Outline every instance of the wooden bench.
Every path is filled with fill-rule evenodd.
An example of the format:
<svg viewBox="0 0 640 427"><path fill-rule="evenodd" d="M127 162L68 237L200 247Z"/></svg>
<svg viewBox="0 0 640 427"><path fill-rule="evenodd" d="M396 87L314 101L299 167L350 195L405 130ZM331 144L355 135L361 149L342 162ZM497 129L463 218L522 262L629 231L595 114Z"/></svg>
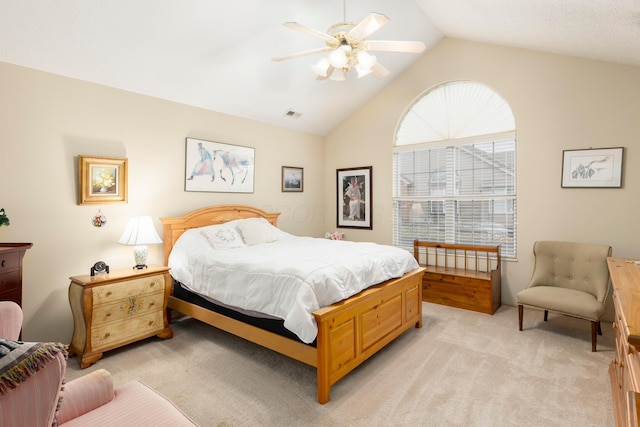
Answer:
<svg viewBox="0 0 640 427"><path fill-rule="evenodd" d="M426 269L422 279L423 301L431 302L490 314L494 313L501 304L501 270L499 246L489 246L440 243L414 240L414 255L419 264Z"/></svg>

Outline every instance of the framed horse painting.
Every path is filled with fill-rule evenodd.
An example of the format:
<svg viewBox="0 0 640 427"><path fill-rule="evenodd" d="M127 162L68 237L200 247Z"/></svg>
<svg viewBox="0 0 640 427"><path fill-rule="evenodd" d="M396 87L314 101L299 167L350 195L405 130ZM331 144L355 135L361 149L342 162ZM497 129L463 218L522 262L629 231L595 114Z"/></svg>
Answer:
<svg viewBox="0 0 640 427"><path fill-rule="evenodd" d="M186 138L185 191L219 192L254 193L254 180L255 148L227 144L190 138Z"/></svg>

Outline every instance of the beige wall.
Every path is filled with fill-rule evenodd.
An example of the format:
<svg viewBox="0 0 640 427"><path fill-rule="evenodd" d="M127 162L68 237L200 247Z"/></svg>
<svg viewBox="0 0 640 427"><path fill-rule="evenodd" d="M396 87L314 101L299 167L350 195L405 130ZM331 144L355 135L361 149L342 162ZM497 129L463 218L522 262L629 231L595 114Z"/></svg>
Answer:
<svg viewBox="0 0 640 427"><path fill-rule="evenodd" d="M391 244L392 177L391 162L392 146L396 125L413 100L429 89L444 82L456 80L474 80L492 87L510 104L516 120L517 142L518 261L503 263L503 302L514 305L516 293L526 285L533 267L532 246L536 240L564 240L611 244L614 256L640 258L640 227L637 221L640 204L637 185L640 181L640 158L637 153L640 143L640 68L450 39L445 39L326 138L325 201L329 212L335 212L335 168L373 165L373 231L347 230L347 237ZM623 189L564 189L560 187L562 150L613 147L625 147ZM326 227L335 227L335 219L328 214Z"/></svg>
<svg viewBox="0 0 640 427"><path fill-rule="evenodd" d="M203 206L228 203L253 205L267 210L282 212L279 225L287 232L320 236L324 233L325 214L322 204L324 191L323 166L324 147L321 137L283 129L240 118L207 111L6 64L0 62L0 206L6 209L12 225L0 228L0 242L31 242L35 245L25 255L23 304L25 315L24 338L28 340L53 340L70 341L73 327L67 296L69 277L89 273L89 268L98 260L105 261L112 268L126 268L133 265L132 248L116 244L129 217L135 215L151 215L160 234L162 229L158 217L179 215ZM253 194L184 192L186 136L256 148L256 189ZM78 155L125 157L129 160L129 202L125 204L77 206L77 159ZM304 193L281 193L281 169L282 165L304 167ZM93 227L90 220L99 209L108 218L107 226L100 228ZM149 262L162 263L161 245L150 246Z"/></svg>

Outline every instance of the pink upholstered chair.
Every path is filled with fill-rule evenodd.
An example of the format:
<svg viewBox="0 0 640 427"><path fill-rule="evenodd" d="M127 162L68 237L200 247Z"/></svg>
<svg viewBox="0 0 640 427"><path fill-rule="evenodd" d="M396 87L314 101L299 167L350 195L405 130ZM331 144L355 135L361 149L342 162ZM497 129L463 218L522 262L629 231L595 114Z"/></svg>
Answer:
<svg viewBox="0 0 640 427"><path fill-rule="evenodd" d="M70 427L77 426L196 426L196 424L167 399L139 381L133 381L115 388L109 371L100 369L65 384L63 393L61 392L66 366L65 351L54 351L61 346L49 342L49 355L54 354L35 372L4 394L0 386L0 426L6 427L41 426L61 425ZM22 312L18 304L0 301L0 339L16 340L20 332L22 321Z"/></svg>
<svg viewBox="0 0 640 427"><path fill-rule="evenodd" d="M0 301L0 338L15 340L19 339L23 321L23 314L20 306L16 303L12 301Z"/></svg>

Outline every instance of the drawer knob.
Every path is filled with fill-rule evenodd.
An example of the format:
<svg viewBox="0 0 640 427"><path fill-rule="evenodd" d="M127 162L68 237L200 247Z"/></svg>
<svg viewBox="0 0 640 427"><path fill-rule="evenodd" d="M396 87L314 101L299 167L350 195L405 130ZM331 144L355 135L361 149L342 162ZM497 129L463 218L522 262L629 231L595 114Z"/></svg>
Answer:
<svg viewBox="0 0 640 427"><path fill-rule="evenodd" d="M1 266L4 267L6 266L6 261L4 258L1 262Z"/></svg>
<svg viewBox="0 0 640 427"><path fill-rule="evenodd" d="M106 313L106 317L110 317L111 315L110 311L109 313Z"/></svg>
<svg viewBox="0 0 640 427"><path fill-rule="evenodd" d="M110 337L110 333L108 332L106 333L105 333L104 337L106 338Z"/></svg>
<svg viewBox="0 0 640 427"><path fill-rule="evenodd" d="M111 296L112 294L111 290L110 292L109 290L106 294L106 296Z"/></svg>
<svg viewBox="0 0 640 427"><path fill-rule="evenodd" d="M149 321L148 324L150 326L154 325L153 324L153 321Z"/></svg>
<svg viewBox="0 0 640 427"><path fill-rule="evenodd" d="M148 305L151 307L153 307L155 304L155 302L152 302Z"/></svg>

